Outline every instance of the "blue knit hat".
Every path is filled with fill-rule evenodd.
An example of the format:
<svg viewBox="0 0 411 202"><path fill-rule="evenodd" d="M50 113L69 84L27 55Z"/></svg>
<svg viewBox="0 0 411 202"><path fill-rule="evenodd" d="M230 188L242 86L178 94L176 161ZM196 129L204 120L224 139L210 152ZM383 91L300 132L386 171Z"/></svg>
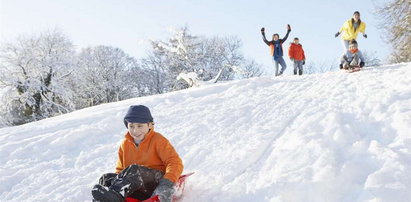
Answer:
<svg viewBox="0 0 411 202"><path fill-rule="evenodd" d="M148 107L141 105L133 105L131 106L130 106L124 118L124 123L127 128L128 128L128 123L146 123L153 122L153 118L150 111Z"/></svg>

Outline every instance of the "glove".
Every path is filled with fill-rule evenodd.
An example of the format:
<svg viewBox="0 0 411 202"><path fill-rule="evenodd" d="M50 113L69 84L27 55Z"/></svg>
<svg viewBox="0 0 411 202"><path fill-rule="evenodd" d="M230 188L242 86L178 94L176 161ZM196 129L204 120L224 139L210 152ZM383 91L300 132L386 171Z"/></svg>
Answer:
<svg viewBox="0 0 411 202"><path fill-rule="evenodd" d="M339 36L340 34L340 32L338 32L335 34L335 38Z"/></svg>
<svg viewBox="0 0 411 202"><path fill-rule="evenodd" d="M287 24L287 31L291 31L291 28L289 24Z"/></svg>
<svg viewBox="0 0 411 202"><path fill-rule="evenodd" d="M366 38L367 38L367 34L363 34L363 37Z"/></svg>
<svg viewBox="0 0 411 202"><path fill-rule="evenodd" d="M158 186L157 186L152 195L153 196L158 195L161 202L171 202L172 200L172 196L175 190L174 189L174 183L169 180L165 178L161 178L163 179L160 179Z"/></svg>
<svg viewBox="0 0 411 202"><path fill-rule="evenodd" d="M261 32L265 32L265 28L263 26L261 29Z"/></svg>
<svg viewBox="0 0 411 202"><path fill-rule="evenodd" d="M99 184L103 186L110 187L113 181L117 176L117 174L115 173L107 173L102 176L101 177L99 180Z"/></svg>
<svg viewBox="0 0 411 202"><path fill-rule="evenodd" d="M339 64L340 69L343 69L343 64Z"/></svg>
<svg viewBox="0 0 411 202"><path fill-rule="evenodd" d="M364 67L365 63L364 62L360 62L360 67Z"/></svg>
<svg viewBox="0 0 411 202"><path fill-rule="evenodd" d="M304 59L302 64L305 65L305 61Z"/></svg>

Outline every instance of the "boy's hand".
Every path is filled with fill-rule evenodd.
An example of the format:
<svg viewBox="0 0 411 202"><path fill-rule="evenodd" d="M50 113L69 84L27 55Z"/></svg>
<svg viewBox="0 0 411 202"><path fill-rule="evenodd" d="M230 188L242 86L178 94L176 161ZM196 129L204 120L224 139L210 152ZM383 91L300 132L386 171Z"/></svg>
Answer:
<svg viewBox="0 0 411 202"><path fill-rule="evenodd" d="M304 59L302 64L305 65L305 61Z"/></svg>
<svg viewBox="0 0 411 202"><path fill-rule="evenodd" d="M160 201L171 201L172 199L172 195L174 191L174 183L169 180L165 178L161 178L163 179L160 179L158 186L157 186L152 195L153 196L158 195L158 196L160 199Z"/></svg>
<svg viewBox="0 0 411 202"><path fill-rule="evenodd" d="M291 28L289 24L287 24L287 31L291 31Z"/></svg>
<svg viewBox="0 0 411 202"><path fill-rule="evenodd" d="M366 38L367 38L367 34L363 34L363 37Z"/></svg>
<svg viewBox="0 0 411 202"><path fill-rule="evenodd" d="M261 32L265 32L265 28L263 26L261 29Z"/></svg>

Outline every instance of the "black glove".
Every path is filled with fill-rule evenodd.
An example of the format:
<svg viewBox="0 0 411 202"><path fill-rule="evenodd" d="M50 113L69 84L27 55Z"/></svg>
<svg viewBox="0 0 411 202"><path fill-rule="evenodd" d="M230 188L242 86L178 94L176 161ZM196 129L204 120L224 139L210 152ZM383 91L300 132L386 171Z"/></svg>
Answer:
<svg viewBox="0 0 411 202"><path fill-rule="evenodd" d="M287 31L290 32L291 30L291 28L289 24L287 24Z"/></svg>
<svg viewBox="0 0 411 202"><path fill-rule="evenodd" d="M265 33L265 28L263 26L261 29L262 34L264 31Z"/></svg>
<svg viewBox="0 0 411 202"><path fill-rule="evenodd" d="M174 183L169 180L165 178L161 178L163 179L160 179L158 186L157 186L152 195L153 196L158 195L161 202L171 202L172 200L172 196L175 190L174 189Z"/></svg>
<svg viewBox="0 0 411 202"><path fill-rule="evenodd" d="M340 34L340 32L337 32L335 35L335 37L338 37Z"/></svg>
<svg viewBox="0 0 411 202"><path fill-rule="evenodd" d="M366 38L367 38L367 34L363 34L363 37Z"/></svg>
<svg viewBox="0 0 411 202"><path fill-rule="evenodd" d="M305 65L305 61L304 59L302 64Z"/></svg>
<svg viewBox="0 0 411 202"><path fill-rule="evenodd" d="M339 64L341 70L342 68L343 70L343 65L341 64Z"/></svg>
<svg viewBox="0 0 411 202"><path fill-rule="evenodd" d="M117 174L115 173L107 173L102 176L101 177L99 180L99 184L107 187L110 187L113 181L117 176Z"/></svg>
<svg viewBox="0 0 411 202"><path fill-rule="evenodd" d="M364 67L365 63L364 62L360 62L360 67Z"/></svg>

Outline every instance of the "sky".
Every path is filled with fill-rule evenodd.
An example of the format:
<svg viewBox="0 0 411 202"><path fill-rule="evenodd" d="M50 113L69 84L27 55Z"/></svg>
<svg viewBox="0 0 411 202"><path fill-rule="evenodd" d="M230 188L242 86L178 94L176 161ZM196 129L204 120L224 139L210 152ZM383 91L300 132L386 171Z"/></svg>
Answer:
<svg viewBox="0 0 411 202"><path fill-rule="evenodd" d="M300 0L280 1L258 0L254 1L242 0L230 1L208 0L159 0L155 1L141 0L124 0L120 1L110 0L54 0L1 0L0 29L1 41L11 41L20 35L28 35L58 28L69 37L78 49L96 45L108 45L120 48L133 57L140 58L144 57L150 49L148 40L166 40L170 35L170 29L187 26L193 35L209 37L218 36L224 37L235 36L243 42L241 50L247 59L252 59L261 64L270 72L273 68L272 59L269 55L269 49L262 40L260 32L261 27L265 27L267 37L277 32L282 38L286 33L286 25L290 24L292 28L289 38L284 45L284 51L287 52L289 44L294 37L298 37L305 50L307 60L307 64L312 63L319 65L338 65L337 61L340 57L343 51L340 38L333 37L345 21L351 18L354 11L360 11L362 21L367 24L366 32L369 38L365 39L360 35L357 39L360 49L376 56L384 63L390 52L390 46L383 42L384 30L378 28L378 18L375 14L376 5L382 5L376 0L359 0L332 1L314 0L310 1ZM289 73L292 69L290 60L285 56Z"/></svg>
<svg viewBox="0 0 411 202"><path fill-rule="evenodd" d="M266 202L409 202L411 197L411 131L411 62L374 67L367 67L357 73L347 73L341 71L299 76L287 75L275 78L269 76L212 84L164 94L136 98L87 108L51 118L14 127L0 128L0 201L91 202L91 190L103 173L114 172L118 148L126 132L123 119L130 105L142 104L149 107L155 122L155 130L169 139L184 163L184 173L196 172L188 179L182 202L247 202L251 201Z"/></svg>

